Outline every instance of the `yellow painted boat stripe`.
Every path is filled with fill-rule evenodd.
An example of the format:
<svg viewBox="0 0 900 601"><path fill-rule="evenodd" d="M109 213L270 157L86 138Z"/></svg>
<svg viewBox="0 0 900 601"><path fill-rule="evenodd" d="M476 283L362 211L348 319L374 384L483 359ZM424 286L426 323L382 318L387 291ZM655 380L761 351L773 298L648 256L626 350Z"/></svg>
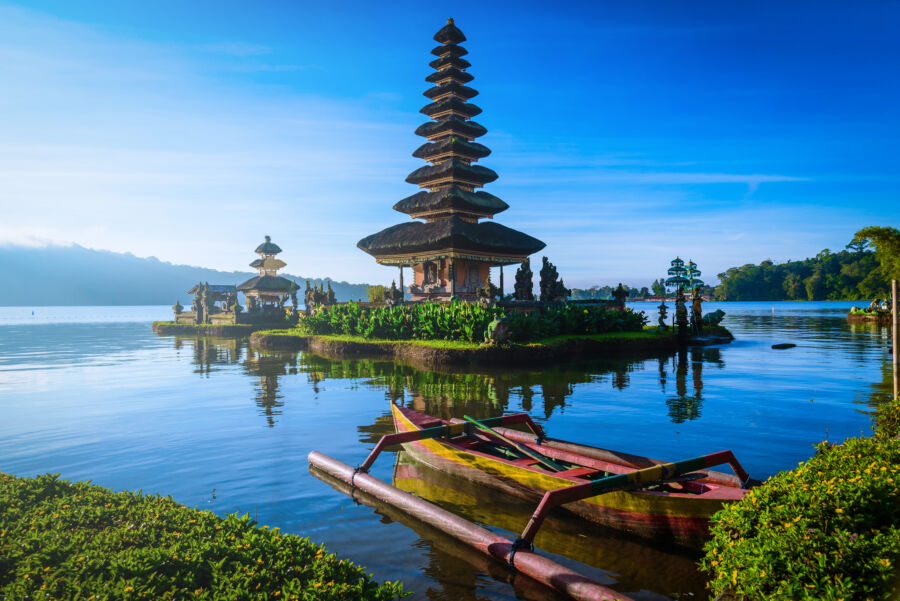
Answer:
<svg viewBox="0 0 900 601"><path fill-rule="evenodd" d="M662 515L682 517L708 517L722 506L722 500L648 493L638 493L627 491L617 491L586 499L580 502L617 510L652 515ZM431 453L447 461L481 470L487 474L507 479L541 491L547 491L576 485L573 481L521 466L514 466L499 460L457 449L432 438L415 442L422 445ZM643 482L661 479L664 473L672 469L673 462L655 466L644 474L633 476L632 482ZM414 423L407 418L395 405L391 410L407 430L418 430ZM455 426L461 426L464 433L466 424L451 424L451 433Z"/></svg>

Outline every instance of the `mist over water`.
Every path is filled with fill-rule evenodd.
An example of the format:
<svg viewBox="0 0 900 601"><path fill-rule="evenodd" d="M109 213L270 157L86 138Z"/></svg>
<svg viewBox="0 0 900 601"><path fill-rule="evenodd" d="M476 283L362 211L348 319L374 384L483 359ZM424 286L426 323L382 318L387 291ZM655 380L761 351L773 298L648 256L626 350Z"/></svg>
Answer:
<svg viewBox="0 0 900 601"><path fill-rule="evenodd" d="M117 489L142 489L219 513L248 512L260 522L325 543L329 549L364 565L380 580L402 580L418 599L495 599L534 598L536 593L521 582L516 588L495 579L497 567L475 563L446 540L431 541L418 525L416 530L355 501L308 474L306 455L316 449L351 464L360 463L380 435L393 431L388 403L399 402L443 417L469 415L485 417L527 410L552 436L673 461L730 447L752 476L762 479L809 457L813 443L869 433L869 411L891 393L888 329L845 322L849 302L795 303L706 303L705 312L722 308L736 341L729 345L692 349L666 357L634 361L599 360L524 369L428 371L381 361L333 361L303 353L256 352L242 340L158 337L150 331L150 321L169 317L169 307L52 307L0 309L0 471L23 476L51 472ZM702 576L693 571L692 558L562 520L554 526L560 540L537 545L554 554L566 549L593 568L593 575L643 599L705 597ZM531 509L508 499L488 497L442 475L421 473L391 452L381 457L371 472L378 478L407 486L505 534L521 529ZM655 324L655 303L633 303L635 310L646 310ZM776 342L793 342L798 347L780 351L769 348ZM578 545L589 534L592 545Z"/></svg>

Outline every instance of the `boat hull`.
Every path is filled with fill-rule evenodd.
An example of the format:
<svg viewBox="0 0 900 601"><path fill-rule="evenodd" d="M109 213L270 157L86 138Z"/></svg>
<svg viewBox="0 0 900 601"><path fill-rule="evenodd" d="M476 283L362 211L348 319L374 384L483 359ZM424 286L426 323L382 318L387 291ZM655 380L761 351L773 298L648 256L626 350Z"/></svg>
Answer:
<svg viewBox="0 0 900 601"><path fill-rule="evenodd" d="M647 538L668 540L685 546L698 547L708 538L710 517L726 503L742 496L742 492L735 493L728 491L725 498L715 495L680 494L656 491L616 491L565 505L565 509L592 522ZM581 481L544 471L523 467L481 453L471 452L437 439L428 439L403 444L404 449L417 460L436 469L462 477L473 482L537 503L547 491L571 486ZM392 405L393 417L398 433L419 429L414 420L417 413Z"/></svg>

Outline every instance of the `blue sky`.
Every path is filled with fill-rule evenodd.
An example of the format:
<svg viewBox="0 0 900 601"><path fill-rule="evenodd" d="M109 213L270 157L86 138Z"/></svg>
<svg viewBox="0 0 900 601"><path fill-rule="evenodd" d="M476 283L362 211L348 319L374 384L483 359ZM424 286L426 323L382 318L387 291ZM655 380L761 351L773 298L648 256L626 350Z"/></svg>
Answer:
<svg viewBox="0 0 900 601"><path fill-rule="evenodd" d="M228 270L245 268L262 236L269 233L282 248L289 273L378 283L395 276L354 246L359 238L408 218L390 207L416 190L404 177L422 163L409 155L422 141L412 133L421 122L433 34L451 15L465 33L486 136L481 139L494 153L482 162L501 176L485 188L512 206L496 220L540 238L567 284L650 283L676 254L695 259L707 277L743 263L804 258L825 249L840 250L863 225L898 225L900 182L896 145L899 138L900 2L516 2L459 2L447 4L318 2L34 2L0 5L0 244L70 243Z"/></svg>

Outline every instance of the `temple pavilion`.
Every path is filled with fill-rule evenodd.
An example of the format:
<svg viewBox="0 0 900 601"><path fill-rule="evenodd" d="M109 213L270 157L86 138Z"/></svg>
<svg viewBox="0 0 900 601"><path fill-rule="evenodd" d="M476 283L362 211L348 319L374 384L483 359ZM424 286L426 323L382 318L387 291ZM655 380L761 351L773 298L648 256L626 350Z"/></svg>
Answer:
<svg viewBox="0 0 900 601"><path fill-rule="evenodd" d="M482 222L507 209L508 205L494 195L478 189L498 178L493 170L473 163L490 154L490 149L474 141L488 131L471 119L483 111L469 101L479 93L467 85L474 77L465 70L472 65L462 57L468 52L459 44L467 39L449 18L447 24L433 37L440 44L430 52L438 57L429 64L436 70L425 79L434 85L423 93L431 102L420 111L432 119L414 132L428 140L412 154L431 163L416 170L405 179L423 189L419 192L396 203L393 208L410 216L414 221L393 226L360 240L357 247L374 256L379 264L399 266L401 289L403 285L403 267L412 266L414 282L407 289L413 300L447 300L453 296L463 299L475 299L478 290L489 280L489 267L521 263L531 254L544 248L544 242L495 222Z"/></svg>
<svg viewBox="0 0 900 601"><path fill-rule="evenodd" d="M237 289L245 294L248 312L281 311L290 295L295 282L277 275L278 270L287 265L275 256L283 251L279 246L272 242L270 236L265 236L265 241L254 250L260 256L249 265L259 270L259 275L252 278L239 285Z"/></svg>

